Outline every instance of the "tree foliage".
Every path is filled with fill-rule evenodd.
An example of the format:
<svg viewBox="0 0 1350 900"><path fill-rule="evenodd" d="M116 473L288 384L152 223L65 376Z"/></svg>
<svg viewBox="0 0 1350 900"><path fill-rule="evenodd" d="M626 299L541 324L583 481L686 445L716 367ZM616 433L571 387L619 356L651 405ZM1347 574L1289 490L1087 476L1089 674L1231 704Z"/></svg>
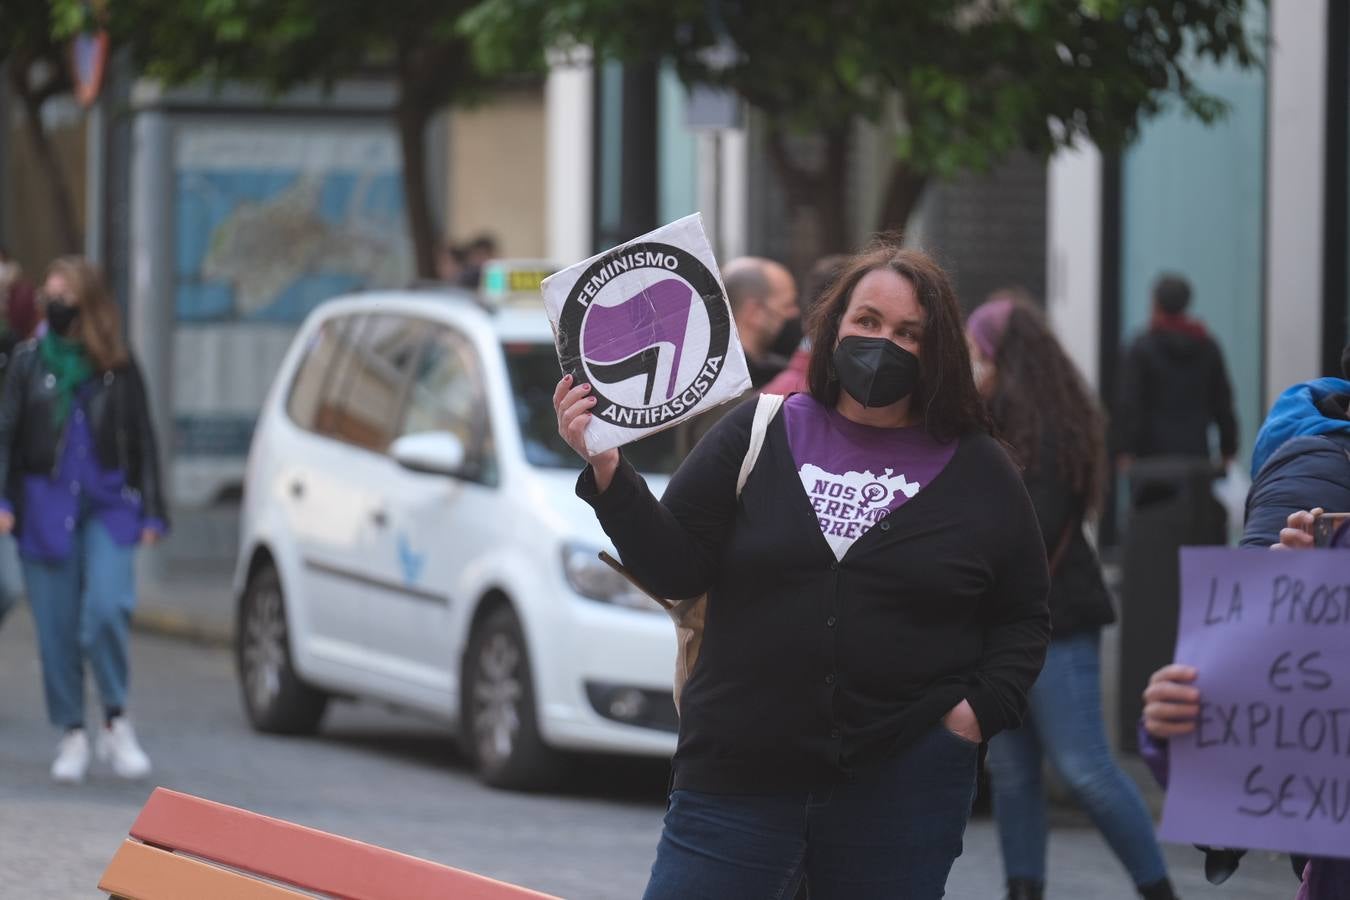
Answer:
<svg viewBox="0 0 1350 900"><path fill-rule="evenodd" d="M70 187L42 118L42 109L49 100L71 91L73 87L64 43L53 36L54 24L51 7L46 0L3 0L0 4L0 64L5 70L9 85L22 108L25 126L37 165L47 185L59 245L63 252L77 252L82 243Z"/></svg>
<svg viewBox="0 0 1350 900"><path fill-rule="evenodd" d="M858 118L891 128L898 168L891 188L914 195L898 210L893 202L882 227L902 226L924 180L986 168L1018 149L1042 155L1086 139L1106 148L1120 147L1169 102L1176 102L1207 123L1224 113L1224 102L1197 86L1194 69L1203 62L1231 60L1244 67L1258 63L1258 40L1247 28L1251 4L1245 0L777 0L484 0L466 20L478 54L488 69L540 63L540 47L590 46L600 56L639 61L669 59L685 82L726 86L765 113L772 126L840 135Z"/></svg>
<svg viewBox="0 0 1350 900"><path fill-rule="evenodd" d="M458 22L473 0L151 0L117 0L107 4L104 19L116 46L129 48L141 72L173 85L202 81L251 83L277 93L315 82L331 86L341 79L365 76L392 76L399 93L392 113L398 126L403 151L405 200L420 275L434 275L434 253L438 235L428 196L423 148L426 124L446 104L478 97L487 86ZM54 0L66 33L83 27L93 14L85 0Z"/></svg>

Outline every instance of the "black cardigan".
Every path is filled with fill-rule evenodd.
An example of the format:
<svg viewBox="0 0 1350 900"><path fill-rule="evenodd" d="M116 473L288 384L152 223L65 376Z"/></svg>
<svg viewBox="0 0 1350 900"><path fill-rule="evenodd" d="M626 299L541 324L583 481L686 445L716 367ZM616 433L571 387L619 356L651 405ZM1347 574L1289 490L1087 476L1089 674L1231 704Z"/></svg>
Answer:
<svg viewBox="0 0 1350 900"><path fill-rule="evenodd" d="M719 422L676 471L660 503L625 460L605 493L596 494L593 469L585 469L577 485L633 573L656 594L678 599L709 593L708 617L699 659L684 691L674 787L721 793L773 793L832 783L901 752L964 698L972 705L986 739L1021 722L1028 692L1041 667L1049 635L1046 559L1037 519L1018 473L999 444L983 434L964 437L946 468L913 498L862 536L839 563L822 535L791 456L781 415L771 423L760 458L738 502L734 490L753 418L753 399Z"/></svg>

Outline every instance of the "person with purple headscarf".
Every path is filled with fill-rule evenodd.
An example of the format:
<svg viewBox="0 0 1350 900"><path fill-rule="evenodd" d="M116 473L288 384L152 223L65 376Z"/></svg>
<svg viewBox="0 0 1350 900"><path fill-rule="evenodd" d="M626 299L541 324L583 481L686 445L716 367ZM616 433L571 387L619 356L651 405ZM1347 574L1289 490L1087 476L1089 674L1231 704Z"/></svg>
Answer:
<svg viewBox="0 0 1350 900"><path fill-rule="evenodd" d="M1070 787L1129 874L1141 897L1162 899L1175 897L1148 811L1136 787L1112 757L1105 732L1100 699L1100 629L1116 619L1098 560L1082 529L1098 510L1106 475L1104 418L1093 396L1037 308L1019 291L1002 291L973 311L966 326L975 378L999 433L1014 449L1037 514L1051 577L1049 602L1053 632L1044 667L1029 694L1029 713L1020 727L1003 732L991 741L988 762L1010 900L1040 900L1044 893L1048 828L1042 770L1047 759Z"/></svg>

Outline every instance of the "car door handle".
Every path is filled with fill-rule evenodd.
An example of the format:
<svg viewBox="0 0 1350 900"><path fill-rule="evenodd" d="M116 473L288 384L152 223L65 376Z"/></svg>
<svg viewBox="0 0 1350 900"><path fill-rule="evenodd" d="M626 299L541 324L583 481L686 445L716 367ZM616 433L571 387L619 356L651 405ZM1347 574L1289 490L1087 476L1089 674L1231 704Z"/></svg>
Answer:
<svg viewBox="0 0 1350 900"><path fill-rule="evenodd" d="M297 479L291 482L290 487L290 493L293 498L297 499L302 499L305 493L305 486L303 482Z"/></svg>
<svg viewBox="0 0 1350 900"><path fill-rule="evenodd" d="M388 522L388 514L383 510L376 510L371 512L371 519L374 525L379 528L383 528L387 526Z"/></svg>

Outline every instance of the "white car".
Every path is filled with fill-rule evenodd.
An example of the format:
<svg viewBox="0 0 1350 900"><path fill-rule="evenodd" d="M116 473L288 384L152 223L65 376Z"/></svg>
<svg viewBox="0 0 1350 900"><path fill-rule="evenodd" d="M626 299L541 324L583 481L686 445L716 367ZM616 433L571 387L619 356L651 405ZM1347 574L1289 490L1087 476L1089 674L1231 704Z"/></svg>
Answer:
<svg viewBox="0 0 1350 900"><path fill-rule="evenodd" d="M314 733L330 697L367 697L456 722L480 775L489 784L513 788L547 784L555 773L556 749L667 756L673 752L677 720L671 695L675 639L668 616L597 558L599 550L614 552L590 509L573 494L580 461L558 436L551 401L560 370L541 301L492 309L469 293L447 290L368 294L326 302L303 324L262 409L248 461L235 589L238 600L236 649L243 701L252 724L262 732ZM658 494L679 457L678 433L667 432L626 449Z"/></svg>

